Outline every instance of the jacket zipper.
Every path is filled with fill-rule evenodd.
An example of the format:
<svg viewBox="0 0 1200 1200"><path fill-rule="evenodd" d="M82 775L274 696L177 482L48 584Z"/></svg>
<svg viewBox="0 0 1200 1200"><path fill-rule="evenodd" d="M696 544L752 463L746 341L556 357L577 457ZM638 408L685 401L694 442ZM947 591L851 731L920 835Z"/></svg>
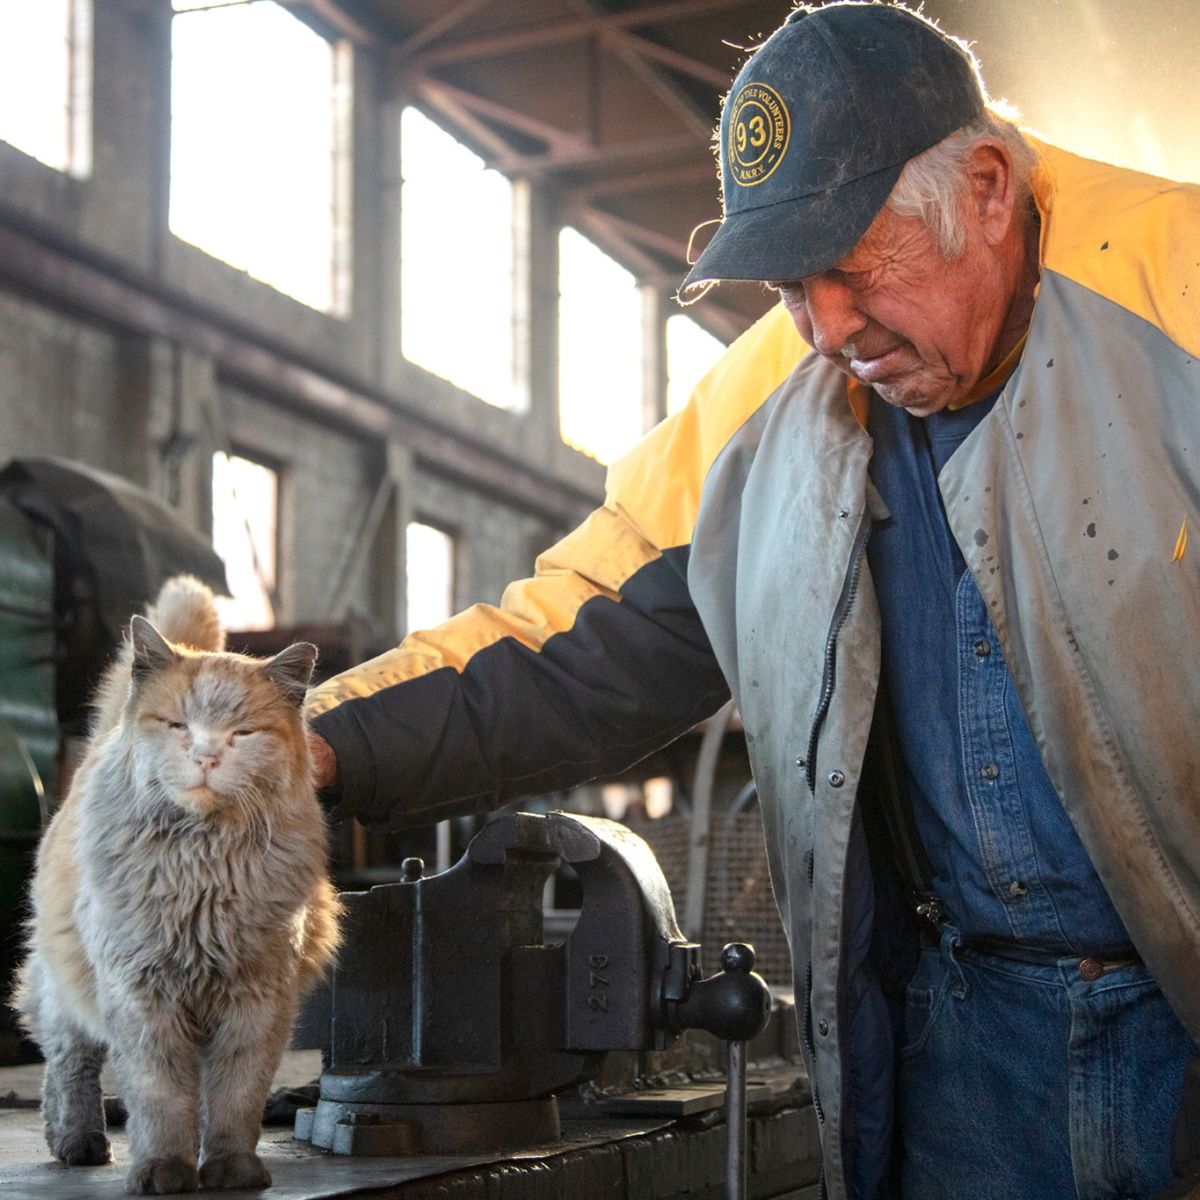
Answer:
<svg viewBox="0 0 1200 1200"><path fill-rule="evenodd" d="M812 967L811 962L806 965L805 998L805 1016L803 1025L804 1037L810 1063L815 1063L816 1049L812 1033L812 1011L811 1004L812 982ZM813 1105L820 1124L824 1124L824 1114L819 1095L817 1083L815 1076L810 1080Z"/></svg>
<svg viewBox="0 0 1200 1200"><path fill-rule="evenodd" d="M870 511L865 508L852 545L850 558L828 633L825 646L822 684L818 707L813 719L806 758L806 780L811 793L815 793L817 747L820 734L830 706L835 686L837 640L848 616L857 592L864 552L873 527Z"/></svg>

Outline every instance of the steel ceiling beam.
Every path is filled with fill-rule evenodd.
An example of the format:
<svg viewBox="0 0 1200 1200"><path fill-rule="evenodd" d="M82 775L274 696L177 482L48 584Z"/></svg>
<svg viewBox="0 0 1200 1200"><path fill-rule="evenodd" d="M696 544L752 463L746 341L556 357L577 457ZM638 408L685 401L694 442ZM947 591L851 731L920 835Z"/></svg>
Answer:
<svg viewBox="0 0 1200 1200"><path fill-rule="evenodd" d="M565 222L587 235L604 249L615 255L632 272L639 283L668 286L675 281L675 274L663 268L662 262L651 254L622 228L621 223L602 211L581 206L566 215Z"/></svg>
<svg viewBox="0 0 1200 1200"><path fill-rule="evenodd" d="M553 149L569 153L588 150L586 139L512 107L429 76L422 76L416 83L417 93L427 98L441 97L458 108L499 123L515 131L543 142ZM505 143L510 154L513 149Z"/></svg>
<svg viewBox="0 0 1200 1200"><path fill-rule="evenodd" d="M711 181L715 189L718 177L714 162L684 164L674 167L641 171L623 175L609 175L593 181L566 189L569 194L583 201L609 195L618 195Z"/></svg>
<svg viewBox="0 0 1200 1200"><path fill-rule="evenodd" d="M606 228L620 235L624 241L646 248L679 264L680 278L685 273L686 243L631 220L586 204L569 204L566 209L567 220L597 220ZM656 274L662 274L662 263L655 262Z"/></svg>
<svg viewBox="0 0 1200 1200"><path fill-rule="evenodd" d="M590 77L597 78L596 57L602 45L618 57L625 65L676 117L686 129L701 136L706 136L711 130L712 118L698 110L693 101L659 71L640 51L648 43L620 28L603 30L589 40ZM581 14L584 19L610 16L592 0L566 0L568 7ZM598 91L589 104L593 127L598 127L599 119L600 97Z"/></svg>
<svg viewBox="0 0 1200 1200"><path fill-rule="evenodd" d="M352 0L277 0L283 7L295 10L308 10L342 37L361 45L379 49L390 46L394 40L390 30L381 22Z"/></svg>
<svg viewBox="0 0 1200 1200"><path fill-rule="evenodd" d="M718 94L723 94L728 87L733 77L730 72L714 67L690 56L636 34L622 32L603 35L625 46L643 58L652 60L678 73L686 75L713 87Z"/></svg>
<svg viewBox="0 0 1200 1200"><path fill-rule="evenodd" d="M486 164L502 173L532 178L551 175L564 170L587 168L603 169L614 164L633 164L645 158L672 159L694 154L698 146L707 142L686 134L676 136L649 138L594 147L553 151L538 155L512 155L507 158L498 158Z"/></svg>
<svg viewBox="0 0 1200 1200"><path fill-rule="evenodd" d="M673 0L669 2L631 11L581 16L570 20L533 25L500 33L436 44L417 56L421 69L486 58L566 41L575 41L617 30L627 30L646 25L667 23L745 6L745 0Z"/></svg>
<svg viewBox="0 0 1200 1200"><path fill-rule="evenodd" d="M646 54L647 49L651 44L640 38L619 34L615 35L602 35L598 41L616 55L637 78L670 110L688 131L701 138L711 136L713 119L699 111L693 101L659 71Z"/></svg>
<svg viewBox="0 0 1200 1200"><path fill-rule="evenodd" d="M510 142L468 108L451 95L447 89L436 85L430 81L422 81L414 86L416 98L449 120L458 131L471 139L487 156L504 161L511 160L515 152Z"/></svg>
<svg viewBox="0 0 1200 1200"><path fill-rule="evenodd" d="M455 5L427 24L409 37L399 41L394 48L393 55L399 59L409 59L426 46L436 41L446 33L456 28L493 2L493 0L461 0L459 4Z"/></svg>

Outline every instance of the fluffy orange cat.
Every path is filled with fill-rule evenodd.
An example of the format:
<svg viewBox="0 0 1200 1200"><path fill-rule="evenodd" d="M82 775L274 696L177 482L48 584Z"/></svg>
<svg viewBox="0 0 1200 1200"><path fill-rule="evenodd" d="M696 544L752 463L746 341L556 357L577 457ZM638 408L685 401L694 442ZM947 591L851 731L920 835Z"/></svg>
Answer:
<svg viewBox="0 0 1200 1200"><path fill-rule="evenodd" d="M327 830L312 787L302 705L317 651L300 642L265 662L226 652L209 589L188 576L167 582L148 616L132 618L128 643L101 685L88 752L41 845L32 892L29 954L18 979L17 1006L46 1059L43 1108L47 1141L54 1156L69 1165L109 1161L98 1075L109 1054L126 1106L131 1157L125 1190L137 1194L268 1186L271 1178L255 1151L265 1094L287 1043L301 994L330 961L337 941L337 903L326 874Z"/></svg>

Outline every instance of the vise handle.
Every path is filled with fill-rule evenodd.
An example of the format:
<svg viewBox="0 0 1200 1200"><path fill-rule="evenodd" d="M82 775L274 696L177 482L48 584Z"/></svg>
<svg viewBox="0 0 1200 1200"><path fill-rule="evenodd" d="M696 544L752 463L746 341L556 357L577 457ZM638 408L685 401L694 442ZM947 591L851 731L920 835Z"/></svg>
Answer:
<svg viewBox="0 0 1200 1200"><path fill-rule="evenodd" d="M701 1028L729 1043L726 1099L727 1161L726 1168L727 1200L744 1200L746 1193L747 1050L749 1041L764 1029L769 1020L771 1001L768 985L753 969L756 960L753 947L744 943L729 943L723 949L721 955L722 973L692 983L683 999L664 1003L668 1021L675 1032L688 1028Z"/></svg>
<svg viewBox="0 0 1200 1200"><path fill-rule="evenodd" d="M668 1000L665 1004L667 1022L674 1033L693 1028L701 1029L729 1042L748 1042L764 1029L769 1019L771 999L768 985L753 969L755 958L753 947L744 943L730 943L723 948L720 959L723 971L706 979L693 981L681 1000Z"/></svg>

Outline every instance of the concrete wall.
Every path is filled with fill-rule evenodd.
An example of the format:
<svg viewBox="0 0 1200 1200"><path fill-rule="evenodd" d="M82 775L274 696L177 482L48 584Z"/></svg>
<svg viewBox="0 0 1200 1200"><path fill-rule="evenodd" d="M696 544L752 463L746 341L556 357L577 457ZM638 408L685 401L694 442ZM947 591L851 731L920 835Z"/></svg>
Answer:
<svg viewBox="0 0 1200 1200"><path fill-rule="evenodd" d="M556 424L553 263L541 258L529 271L522 318L534 342L527 350L535 390L525 415L496 410L404 361L399 353L399 100L389 99L372 52L354 50L353 282L347 318L316 312L173 237L167 227L169 148L170 5L159 0L103 0L94 4L93 167L86 179L59 173L0 142L0 462L22 455L62 455L118 473L149 487L207 533L211 453L227 444L262 455L283 470L281 621L326 621L333 597L391 627L403 626L403 523L413 515L453 531L461 538L459 601L497 600L506 581L529 572L534 554L571 526L602 495L602 469L561 444ZM362 569L339 590L353 559L354 541L382 478L395 487ZM529 245L554 247L553 199L524 192Z"/></svg>
<svg viewBox="0 0 1200 1200"><path fill-rule="evenodd" d="M118 331L70 316L50 306L0 289L0 450L5 458L52 453L82 460L145 482L145 420L133 431L124 426L125 411L117 400L121 389L122 337ZM120 438L112 435L117 428L123 430Z"/></svg>

